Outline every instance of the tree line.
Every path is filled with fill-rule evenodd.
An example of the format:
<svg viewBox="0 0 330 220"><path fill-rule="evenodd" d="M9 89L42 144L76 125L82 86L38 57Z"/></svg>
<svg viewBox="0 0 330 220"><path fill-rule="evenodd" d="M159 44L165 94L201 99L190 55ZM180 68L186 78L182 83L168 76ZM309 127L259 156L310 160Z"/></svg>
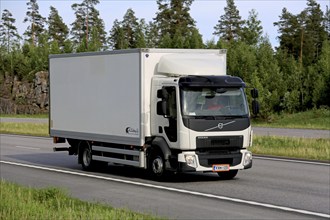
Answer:
<svg viewBox="0 0 330 220"><path fill-rule="evenodd" d="M51 6L50 13L47 18L40 15L37 0L28 0L26 16L24 20L28 26L23 36L19 35L15 24L16 20L10 11L3 9L0 26L0 83L5 75L15 76L23 80L32 80L35 72L48 69L48 54L72 53L133 48L216 48L227 49L228 74L241 77L251 87L256 87L260 90L261 116L266 117L273 113L302 111L323 106L330 107L330 13L328 8L324 13L316 0L307 0L305 9L296 15L283 8L278 21L273 22L278 30L279 46L274 49L264 33L256 10L251 10L247 19L242 19L236 6L234 0L226 0L226 6L218 21L214 26L214 35L218 40L214 38L208 40L204 43L195 21L190 14L190 10L193 0L157 0L158 11L152 21L147 22L142 18L137 18L133 9L129 8L121 19L114 20L111 30L106 31L104 22L96 8L100 0L82 0L81 4L74 3L71 7L76 19L70 26L65 24L57 9Z"/></svg>

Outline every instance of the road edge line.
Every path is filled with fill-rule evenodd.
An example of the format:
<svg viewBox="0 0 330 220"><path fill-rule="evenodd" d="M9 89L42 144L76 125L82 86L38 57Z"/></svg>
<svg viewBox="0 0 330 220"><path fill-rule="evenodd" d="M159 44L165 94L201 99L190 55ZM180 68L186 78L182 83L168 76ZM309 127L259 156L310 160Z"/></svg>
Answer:
<svg viewBox="0 0 330 220"><path fill-rule="evenodd" d="M263 207L280 210L302 214L315 216L327 218L330 218L330 215L323 213L314 212L305 210L297 209L281 206L274 205L270 204L257 202L253 201L234 198L224 196L220 196L211 194L192 191L157 185L145 183L129 181L129 180L118 179L110 177L101 176L73 171L64 170L52 168L33 165L14 162L0 160L0 163L37 169L73 175L99 179L116 182L129 184L139 186L147 187L156 189L160 189L173 192L178 192L191 195L199 196L221 200L234 202L243 204L247 204L255 206Z"/></svg>

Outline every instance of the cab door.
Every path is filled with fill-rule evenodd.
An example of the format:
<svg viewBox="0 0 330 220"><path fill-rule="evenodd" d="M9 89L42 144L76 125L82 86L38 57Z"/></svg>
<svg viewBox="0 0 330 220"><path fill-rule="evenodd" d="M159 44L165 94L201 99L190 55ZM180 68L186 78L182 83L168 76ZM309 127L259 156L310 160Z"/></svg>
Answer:
<svg viewBox="0 0 330 220"><path fill-rule="evenodd" d="M156 113L155 117L156 117L157 128L156 129L157 136L162 136L171 146L171 148L178 148L178 128L177 113L178 109L177 96L177 91L175 86L163 86L157 90L157 98Z"/></svg>

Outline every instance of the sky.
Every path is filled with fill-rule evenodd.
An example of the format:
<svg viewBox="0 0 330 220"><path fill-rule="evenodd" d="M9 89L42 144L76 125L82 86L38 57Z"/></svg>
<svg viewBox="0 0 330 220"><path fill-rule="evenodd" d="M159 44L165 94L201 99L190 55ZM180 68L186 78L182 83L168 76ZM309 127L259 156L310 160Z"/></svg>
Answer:
<svg viewBox="0 0 330 220"><path fill-rule="evenodd" d="M273 47L278 46L278 37L277 27L272 24L278 21L284 7L291 13L295 15L299 13L307 7L307 0L234 0L235 3L242 19L248 20L249 11L255 9L258 14L258 18L261 22L263 29L263 35L267 35ZM156 0L123 0L119 1L111 0L100 0L100 2L96 7L105 24L106 32L109 33L115 19L122 20L125 13L130 7L135 12L135 16L139 19L143 18L148 22L155 18L158 8ZM224 14L224 9L226 6L226 0L194 0L191 7L190 14L195 21L204 42L213 38L217 41L218 37L213 35L214 27L218 22L220 16ZM50 11L50 6L55 7L58 11L64 22L71 28L70 24L74 22L75 18L74 12L71 8L71 4L83 2L81 0L77 1L73 0L37 0L39 7L39 13L44 17L48 18ZM15 25L21 35L24 33L29 23L22 23L26 16L28 0L0 0L0 7L1 13L6 9L10 11L16 20ZM326 6L330 6L330 0L315 0L320 4L322 12L326 12Z"/></svg>

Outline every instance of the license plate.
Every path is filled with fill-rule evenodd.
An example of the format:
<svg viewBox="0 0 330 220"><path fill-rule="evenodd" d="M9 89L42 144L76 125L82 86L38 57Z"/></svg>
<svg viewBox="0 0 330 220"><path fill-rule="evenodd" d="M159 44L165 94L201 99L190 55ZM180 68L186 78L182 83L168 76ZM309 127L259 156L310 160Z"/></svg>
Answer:
<svg viewBox="0 0 330 220"><path fill-rule="evenodd" d="M228 164L215 164L217 165L212 165L212 171L215 172L225 172L230 170L230 165Z"/></svg>

